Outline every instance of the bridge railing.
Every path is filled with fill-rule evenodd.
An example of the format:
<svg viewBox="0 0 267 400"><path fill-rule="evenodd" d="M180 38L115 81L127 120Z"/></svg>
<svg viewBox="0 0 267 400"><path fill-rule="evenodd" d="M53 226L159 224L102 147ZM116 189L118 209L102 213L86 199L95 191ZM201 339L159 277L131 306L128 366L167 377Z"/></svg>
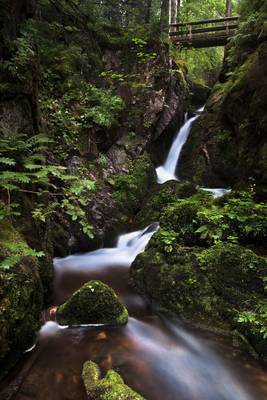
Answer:
<svg viewBox="0 0 267 400"><path fill-rule="evenodd" d="M191 39L201 34L207 34L209 35L213 33L215 34L218 32L223 32L227 35L230 35L238 26L237 22L239 18L236 16L234 17L229 17L213 19L183 23L171 24L169 33L171 37L176 37L175 39L179 40L179 38L184 39Z"/></svg>

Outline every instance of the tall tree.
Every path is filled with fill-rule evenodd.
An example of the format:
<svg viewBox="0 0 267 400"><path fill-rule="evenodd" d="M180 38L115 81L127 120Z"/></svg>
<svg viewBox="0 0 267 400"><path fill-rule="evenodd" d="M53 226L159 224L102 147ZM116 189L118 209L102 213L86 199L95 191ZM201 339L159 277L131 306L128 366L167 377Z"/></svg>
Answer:
<svg viewBox="0 0 267 400"><path fill-rule="evenodd" d="M169 0L162 0L161 3L161 14L160 21L161 27L163 30L167 30L168 28L169 9Z"/></svg>
<svg viewBox="0 0 267 400"><path fill-rule="evenodd" d="M232 9L233 7L232 0L226 0L226 15L227 17L231 17L232 15Z"/></svg>
<svg viewBox="0 0 267 400"><path fill-rule="evenodd" d="M146 0L145 9L145 23L149 23L150 22L151 10L152 4L152 0Z"/></svg>
<svg viewBox="0 0 267 400"><path fill-rule="evenodd" d="M173 24L177 22L177 18L178 4L178 0L171 0L170 5L170 20L171 24Z"/></svg>

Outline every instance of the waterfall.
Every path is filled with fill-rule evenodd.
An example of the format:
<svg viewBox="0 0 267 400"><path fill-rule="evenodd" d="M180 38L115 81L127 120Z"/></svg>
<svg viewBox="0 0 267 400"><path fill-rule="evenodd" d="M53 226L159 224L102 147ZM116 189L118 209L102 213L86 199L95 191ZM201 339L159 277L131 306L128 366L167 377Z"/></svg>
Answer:
<svg viewBox="0 0 267 400"><path fill-rule="evenodd" d="M189 119L186 112L185 118L185 122L178 132L174 140L166 159L165 163L161 166L156 169L157 179L158 184L162 184L168 181L173 180L179 181L179 178L176 174L177 165L181 156L181 152L188 138L193 124L199 117L201 112L204 111L205 105L197 110L195 115ZM200 189L212 194L215 199L231 192L231 189L219 188L205 188L201 187Z"/></svg>
<svg viewBox="0 0 267 400"><path fill-rule="evenodd" d="M139 254L144 251L149 241L153 235L159 228L159 223L153 223L144 229L130 233L124 234L119 236L116 247L112 248L105 248L79 255L72 255L65 258L54 258L54 265L56 276L66 272L83 273L91 272L95 269L105 268L114 266L122 266L129 267L137 256Z"/></svg>
<svg viewBox="0 0 267 400"><path fill-rule="evenodd" d="M199 114L205 109L203 107L197 110L197 114L190 118L185 117L185 122L183 126L182 126L173 142L166 160L164 164L156 169L158 184L162 184L170 180L179 180L175 173L177 164L178 164L182 149L186 142L190 133L192 125L199 116Z"/></svg>

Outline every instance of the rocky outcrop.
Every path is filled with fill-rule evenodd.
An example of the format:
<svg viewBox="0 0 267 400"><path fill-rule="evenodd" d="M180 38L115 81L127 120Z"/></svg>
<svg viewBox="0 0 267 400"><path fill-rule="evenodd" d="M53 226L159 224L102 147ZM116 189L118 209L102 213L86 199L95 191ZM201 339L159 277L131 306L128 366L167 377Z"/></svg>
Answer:
<svg viewBox="0 0 267 400"><path fill-rule="evenodd" d="M34 341L35 334L39 327L40 314L43 307L43 289L38 261L31 255L31 251L28 245L18 232L10 223L0 223L0 259L1 263L0 270L0 371L0 379L7 371L18 359L27 348L31 347Z"/></svg>
<svg viewBox="0 0 267 400"><path fill-rule="evenodd" d="M211 327L219 327L229 331L236 330L246 338L262 358L266 360L266 315L266 300L264 296L267 264L265 257L260 256L262 245L266 238L266 208L264 204L255 202L249 194L236 193L214 200L211 195L196 189L193 184L169 182L154 191L136 218L139 223L146 222L146 218L159 221L160 229L152 238L146 251L137 257L130 270L133 284L139 291L147 296L154 305L174 314L187 321Z"/></svg>
<svg viewBox="0 0 267 400"><path fill-rule="evenodd" d="M109 370L105 376L105 377L101 379L101 374L100 369L97 364L91 361L87 361L83 367L82 376L88 399L103 400L144 400L144 398L140 395L134 391L128 386L124 382L119 374L113 370Z"/></svg>
<svg viewBox="0 0 267 400"><path fill-rule="evenodd" d="M259 193L263 191L267 181L267 143L266 139L267 123L266 111L267 87L266 69L267 65L267 53L266 30L264 26L263 1L251 5L258 13L253 20L256 25L251 28L249 24L250 16L244 16L240 29L239 35L228 48L226 62L220 82L216 84L203 113L192 129L189 139L182 152L180 167L180 175L197 183L208 186L238 186L246 184L250 181L257 183Z"/></svg>
<svg viewBox="0 0 267 400"><path fill-rule="evenodd" d="M57 321L62 325L72 325L95 324L118 325L126 324L128 319L128 314L127 310L119 301L115 293L111 288L99 281L89 281L79 289L63 304L58 307L56 315Z"/></svg>

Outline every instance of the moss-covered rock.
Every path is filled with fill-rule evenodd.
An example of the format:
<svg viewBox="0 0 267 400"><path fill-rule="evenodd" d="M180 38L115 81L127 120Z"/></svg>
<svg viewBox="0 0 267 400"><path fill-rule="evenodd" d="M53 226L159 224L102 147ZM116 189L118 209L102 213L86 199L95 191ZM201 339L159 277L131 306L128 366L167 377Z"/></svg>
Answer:
<svg viewBox="0 0 267 400"><path fill-rule="evenodd" d="M128 311L119 301L113 289L99 281L89 281L73 294L70 299L58 307L57 314L57 321L62 325L100 324L119 325L127 323L128 317Z"/></svg>
<svg viewBox="0 0 267 400"><path fill-rule="evenodd" d="M83 367L82 376L84 384L87 394L90 399L101 400L144 400L144 398L140 395L134 391L128 386L124 382L119 374L113 370L109 370L104 378L101 379L101 374L98 365L91 361L87 361Z"/></svg>
<svg viewBox="0 0 267 400"><path fill-rule="evenodd" d="M251 250L236 244L222 242L203 250L201 247L184 247L179 244L179 235L173 230L160 230L155 235L145 253L139 255L131 267L131 277L136 288L147 296L155 304L176 314L181 318L208 326L217 326L229 329L238 329L249 341L263 358L267 356L266 349L267 322L266 315L267 306L265 297L267 269L266 259L256 254Z"/></svg>
<svg viewBox="0 0 267 400"><path fill-rule="evenodd" d="M131 268L131 277L136 288L141 292L147 295L154 304L172 312L185 320L197 322L203 322L207 324L217 323L217 325L221 325L222 321L219 313L220 301L207 277L199 270L197 260L197 255L201 253L201 249L197 247L184 247L174 243L170 246L159 232L152 240L150 246L146 252L138 256Z"/></svg>
<svg viewBox="0 0 267 400"><path fill-rule="evenodd" d="M216 293L222 300L221 316L227 319L233 328L237 329L249 340L261 357L267 359L267 346L266 342L267 332L267 315L266 288L267 262L266 258L258 256L252 251L238 245L224 243L222 242L202 252L198 257L199 268L207 275L209 281Z"/></svg>
<svg viewBox="0 0 267 400"><path fill-rule="evenodd" d="M183 182L169 181L162 185L155 185L151 190L149 195L144 203L141 211L136 215L135 220L136 225L140 226L141 225L149 224L153 221L159 221L162 213L162 209L166 207L170 204L174 204L177 200L187 198L197 193L197 189L195 185L188 182Z"/></svg>
<svg viewBox="0 0 267 400"><path fill-rule="evenodd" d="M39 267L38 262L35 257L21 255L13 266L5 268L0 268L0 371L0 375L5 374L10 367L27 348L31 346L34 341L35 333L38 329L39 325L39 320L43 302L43 291L39 273ZM7 221L2 221L0 225L0 262L9 257L14 257L14 252L11 252L5 244L18 245L20 250L22 246L26 251L29 247L14 227Z"/></svg>
<svg viewBox="0 0 267 400"><path fill-rule="evenodd" d="M263 279L267 273L267 269L266 260L262 257L258 256L252 251L235 244L221 242L202 252L198 259L201 270L207 272L214 288L219 292L223 293L230 289L232 293L231 297L231 301L236 295L238 299L237 306L240 306L240 293L243 291L248 292L252 295L253 292L264 295L264 283Z"/></svg>

